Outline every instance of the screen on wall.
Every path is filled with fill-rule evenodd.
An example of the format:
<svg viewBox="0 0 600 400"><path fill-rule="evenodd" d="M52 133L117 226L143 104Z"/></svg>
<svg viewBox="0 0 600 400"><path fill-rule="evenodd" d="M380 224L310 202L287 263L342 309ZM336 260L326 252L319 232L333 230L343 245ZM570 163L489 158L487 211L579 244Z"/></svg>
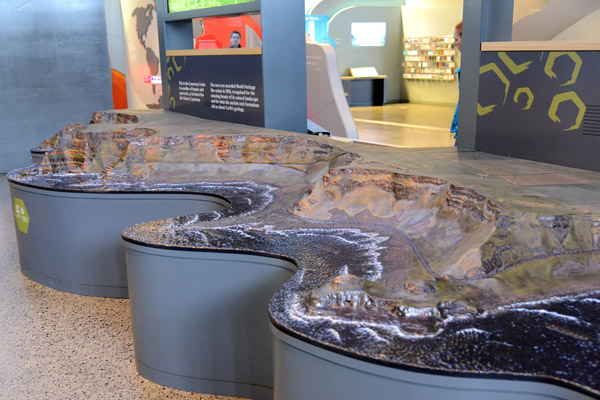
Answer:
<svg viewBox="0 0 600 400"><path fill-rule="evenodd" d="M351 25L351 45L354 47L381 46L385 46L386 40L386 22L353 22Z"/></svg>
<svg viewBox="0 0 600 400"><path fill-rule="evenodd" d="M238 4L249 3L254 2L254 0L167 0L169 13L195 10L211 8Z"/></svg>

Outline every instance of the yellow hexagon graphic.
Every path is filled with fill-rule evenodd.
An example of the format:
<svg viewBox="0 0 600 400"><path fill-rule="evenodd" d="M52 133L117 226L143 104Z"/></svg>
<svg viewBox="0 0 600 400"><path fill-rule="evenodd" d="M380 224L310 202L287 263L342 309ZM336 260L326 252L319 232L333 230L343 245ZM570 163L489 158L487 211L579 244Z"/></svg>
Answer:
<svg viewBox="0 0 600 400"><path fill-rule="evenodd" d="M555 95L552 102L548 112L548 115L551 120L556 123L556 122L560 123L562 122L557 115L558 108L560 104L567 101L571 101L578 109L578 115L576 118L575 122L571 127L564 129L565 131L578 129L581 125L586 110L586 106L583 102L579 97L575 91L569 91L571 92L562 93Z"/></svg>
<svg viewBox="0 0 600 400"><path fill-rule="evenodd" d="M510 82L495 63L490 63L480 67L480 75L490 71L494 73L504 85L505 89L503 104L505 104L508 93L510 86ZM477 111L479 116L482 116L490 113L494 110L495 104L484 106L478 103Z"/></svg>
<svg viewBox="0 0 600 400"><path fill-rule="evenodd" d="M14 213L17 226L18 230L26 234L27 234L30 219L26 208L23 200L18 198L14 198Z"/></svg>
<svg viewBox="0 0 600 400"><path fill-rule="evenodd" d="M556 79L557 77L553 70L554 64L557 58L564 56L570 57L574 63L574 68L570 80L560 85L561 86L571 85L571 84L575 83L577 79L582 66L582 60L579 55L575 52L551 52L548 57L544 70L547 76L548 76L552 79Z"/></svg>
<svg viewBox="0 0 600 400"><path fill-rule="evenodd" d="M505 53L507 52L499 52L498 55L499 57L514 75L516 75L528 69L530 64L533 62L529 61L518 65Z"/></svg>
<svg viewBox="0 0 600 400"><path fill-rule="evenodd" d="M513 102L518 103L520 95L522 94L526 94L528 98L525 107L522 108L522 110L526 110L530 109L534 100L534 96L530 88L526 87L521 87L516 90L514 95Z"/></svg>

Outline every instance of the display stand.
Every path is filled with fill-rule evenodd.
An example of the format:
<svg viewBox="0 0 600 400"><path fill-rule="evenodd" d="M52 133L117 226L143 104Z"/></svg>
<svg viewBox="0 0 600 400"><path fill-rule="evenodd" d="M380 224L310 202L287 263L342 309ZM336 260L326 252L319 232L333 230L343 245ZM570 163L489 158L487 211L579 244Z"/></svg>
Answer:
<svg viewBox="0 0 600 400"><path fill-rule="evenodd" d="M376 77L361 77L343 76L341 77L344 90L347 94L348 102L350 106L380 106L385 105L387 92L387 75L380 75Z"/></svg>
<svg viewBox="0 0 600 400"><path fill-rule="evenodd" d="M296 271L295 265L284 259L231 252L191 251L151 247L124 241L126 251L136 363L139 374L154 382L183 390L264 400L272 399L273 381L272 350L269 329L268 302L271 297Z"/></svg>
<svg viewBox="0 0 600 400"><path fill-rule="evenodd" d="M274 400L283 400L326 399L330 400L395 399L468 400L535 400L547 399L590 400L590 397L568 389L545 383L496 379L456 377L448 376L448 372L439 374L423 373L388 367L346 356L297 339L271 326L274 342L274 382L275 386Z"/></svg>
<svg viewBox="0 0 600 400"><path fill-rule="evenodd" d="M358 152L364 146L339 144L328 139L227 124L216 126L188 118L177 127L169 113L159 111L151 124L155 136L123 139L98 128L100 134L68 141L39 164L8 173L23 274L47 286L82 294L130 298L136 365L142 376L161 384L192 391L265 399L332 399L395 398L400 394L409 398L482 399L586 399L598 397L598 289L593 267L600 253L590 212L564 214L563 201L547 202L561 212L549 213L508 201L499 192L492 198L437 176L424 175L425 167L407 172L399 166ZM464 260L484 250L490 254L506 253L506 258L481 258L464 270ZM276 326L276 350L272 354L270 325ZM482 181L484 193L500 182ZM509 193L512 187L506 182L501 193Z"/></svg>
<svg viewBox="0 0 600 400"><path fill-rule="evenodd" d="M226 208L230 204L219 196L172 193L114 193L72 192L34 188L9 181L11 198L21 200L28 217L27 231L16 229L21 268L23 274L34 281L58 290L84 295L105 297L128 298L128 293L125 260L119 237L121 230L127 226L147 220L171 216L214 211Z"/></svg>

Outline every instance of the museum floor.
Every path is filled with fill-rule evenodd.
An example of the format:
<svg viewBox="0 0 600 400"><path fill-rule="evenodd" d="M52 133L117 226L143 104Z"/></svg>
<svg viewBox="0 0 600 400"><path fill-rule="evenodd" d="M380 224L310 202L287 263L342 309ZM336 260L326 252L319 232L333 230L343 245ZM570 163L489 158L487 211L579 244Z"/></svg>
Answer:
<svg viewBox="0 0 600 400"><path fill-rule="evenodd" d="M32 282L20 273L11 202L5 175L0 176L0 322L0 398L9 399L225 399L225 397L195 394L166 388L146 380L137 374L135 367L128 300L87 297L60 292ZM376 157L383 162L397 164L422 174L436 176L474 189L500 202L504 200L541 210L550 209L576 213L600 213L600 173L496 156L473 151L464 151L454 147L410 148L357 144L360 151ZM387 113L393 109L365 107L352 110L359 123L360 139L377 142L378 135L386 134L387 142L396 146L421 146L430 139L432 146L441 146L449 140L433 136L450 135L440 129L451 120L453 107L446 107L444 116L420 120L417 106L408 111L397 104L394 120L386 119L395 125L382 125L371 121L376 120L378 111ZM424 135L424 139L407 138L416 132ZM386 129L398 130L392 135L387 134ZM363 125L371 128L364 131Z"/></svg>
<svg viewBox="0 0 600 400"><path fill-rule="evenodd" d="M354 118L359 134L359 140L369 142L377 142L399 147L416 148L454 146L454 139L449 130L456 106L432 105L405 103L398 103L384 106L360 107L352 107L351 112Z"/></svg>

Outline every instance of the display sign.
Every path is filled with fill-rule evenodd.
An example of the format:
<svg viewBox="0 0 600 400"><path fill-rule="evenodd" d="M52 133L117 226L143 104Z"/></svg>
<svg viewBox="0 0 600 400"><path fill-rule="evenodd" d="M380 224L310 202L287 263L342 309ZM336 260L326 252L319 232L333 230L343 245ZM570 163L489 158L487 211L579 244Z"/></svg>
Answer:
<svg viewBox="0 0 600 400"><path fill-rule="evenodd" d="M540 51L524 52L482 52L480 66L476 149L491 153L600 171L600 159L597 154L600 147L600 83L597 77L600 66L600 52L595 51L547 52Z"/></svg>
<svg viewBox="0 0 600 400"><path fill-rule="evenodd" d="M260 55L239 55L235 56L175 56L167 57L167 70L169 93L169 109L174 111L203 118L264 127L264 100L262 74L262 61Z"/></svg>
<svg viewBox="0 0 600 400"><path fill-rule="evenodd" d="M168 0L168 12L179 12L203 9L233 5L253 2L255 0Z"/></svg>
<svg viewBox="0 0 600 400"><path fill-rule="evenodd" d="M329 15L305 15L305 33L314 41L319 43L328 44L335 48L335 40L329 37Z"/></svg>
<svg viewBox="0 0 600 400"><path fill-rule="evenodd" d="M350 68L350 72L352 77L359 78L378 77L379 75L375 67L359 67L355 68Z"/></svg>
<svg viewBox="0 0 600 400"><path fill-rule="evenodd" d="M376 47L385 46L386 42L386 22L351 22L351 45L354 47Z"/></svg>
<svg viewBox="0 0 600 400"><path fill-rule="evenodd" d="M153 84L162 84L162 80L161 76L158 76L144 75L144 83Z"/></svg>
<svg viewBox="0 0 600 400"><path fill-rule="evenodd" d="M18 230L27 235L30 219L26 207L22 199L14 198L14 213L17 226Z"/></svg>

